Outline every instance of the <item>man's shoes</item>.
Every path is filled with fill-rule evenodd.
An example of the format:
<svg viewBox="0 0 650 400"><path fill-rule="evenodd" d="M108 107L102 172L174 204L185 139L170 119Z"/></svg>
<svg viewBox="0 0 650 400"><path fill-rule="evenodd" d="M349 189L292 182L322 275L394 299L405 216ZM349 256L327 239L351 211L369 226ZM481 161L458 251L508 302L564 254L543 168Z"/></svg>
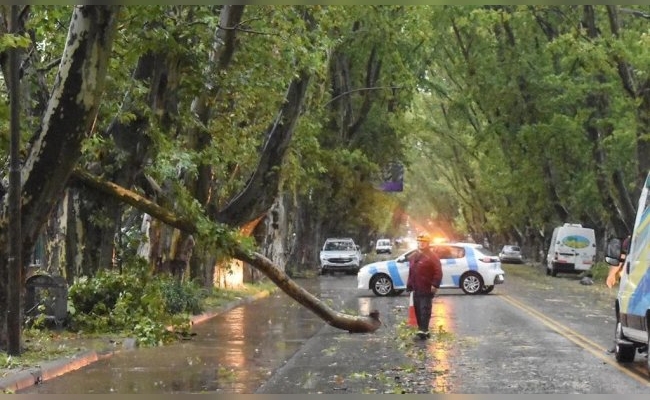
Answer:
<svg viewBox="0 0 650 400"><path fill-rule="evenodd" d="M424 340L430 337L430 333L428 332L420 331L417 333L417 337L422 340Z"/></svg>

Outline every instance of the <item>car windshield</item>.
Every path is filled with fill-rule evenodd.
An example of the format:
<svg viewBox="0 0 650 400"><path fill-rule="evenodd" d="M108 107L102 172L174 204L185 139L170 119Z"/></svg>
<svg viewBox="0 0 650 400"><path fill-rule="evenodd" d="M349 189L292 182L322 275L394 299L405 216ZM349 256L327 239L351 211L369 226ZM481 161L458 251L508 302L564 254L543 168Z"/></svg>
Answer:
<svg viewBox="0 0 650 400"><path fill-rule="evenodd" d="M339 241L340 242L328 242L325 246L325 250L342 251L350 251L355 250L354 246L352 243Z"/></svg>
<svg viewBox="0 0 650 400"><path fill-rule="evenodd" d="M521 249L517 246L504 246L504 251L519 252L520 250Z"/></svg>
<svg viewBox="0 0 650 400"><path fill-rule="evenodd" d="M390 245L390 241L388 240L379 240L377 243L377 245L382 246L386 246Z"/></svg>

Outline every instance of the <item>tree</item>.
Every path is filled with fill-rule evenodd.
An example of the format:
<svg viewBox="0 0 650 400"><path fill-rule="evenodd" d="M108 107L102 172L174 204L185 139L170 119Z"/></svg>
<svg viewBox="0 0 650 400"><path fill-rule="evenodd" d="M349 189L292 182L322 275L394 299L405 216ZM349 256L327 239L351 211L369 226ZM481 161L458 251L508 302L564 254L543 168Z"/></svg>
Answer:
<svg viewBox="0 0 650 400"><path fill-rule="evenodd" d="M636 167L644 164L630 156L644 151L633 139L643 137L644 125L637 117L645 114L637 106L643 103L635 90L638 74L635 64L644 64L645 50L636 48L639 38L635 23L627 23L625 31L617 30L617 7L527 6L503 6L461 7L440 7L432 17L432 25L448 27L439 31L429 59L431 63L423 85L421 120L423 143L436 143L434 156L446 160L434 171L462 210L457 225L475 232L492 232L501 241L516 240L526 247L543 247L553 226L566 221L579 221L599 231L599 241L612 232L621 235L629 221L628 189L641 184ZM610 22L614 36L601 37L606 21ZM631 94L637 101L632 103L624 97ZM619 77L625 91L614 83Z"/></svg>
<svg viewBox="0 0 650 400"><path fill-rule="evenodd" d="M42 230L49 215L54 208L81 153L81 144L90 132L101 98L119 10L120 6L74 6L68 33L67 43L62 55L57 76L40 128L33 141L22 168L22 259L27 261L38 235ZM7 260L3 258L0 262L0 302L1 322L0 343L6 343L7 282ZM4 250L7 246L7 210L4 202L0 231L0 244Z"/></svg>
<svg viewBox="0 0 650 400"><path fill-rule="evenodd" d="M292 286L285 267L312 269L324 236L338 234L354 236L362 245L384 230L398 231L396 215L412 214L423 228L437 222L445 231L490 236L490 242L521 241L524 249L543 246L553 226L568 220L594 225L601 233L624 230L639 173L646 164L646 105L644 26L637 20L618 20L620 8L600 6L362 6L161 6L107 7L24 7L21 17L29 43L29 51L21 51L25 119L23 187L23 254L29 255L38 236L45 232L53 262L70 277L112 267L122 251L135 251L141 219L153 216L148 255L152 267L187 261L193 237L198 249L190 258L190 278L208 277L220 253L254 265L323 318L354 329L374 329L374 319L343 318ZM390 195L377 190L376 177L384 166L397 160L405 164L405 193ZM242 228L251 231L259 246L258 253L232 233ZM74 16L66 34L63 21L71 10ZM7 74L6 57L0 57L3 73ZM150 202L127 200L137 194ZM609 25L612 36L600 33ZM0 271L6 278L6 261Z"/></svg>
<svg viewBox="0 0 650 400"><path fill-rule="evenodd" d="M23 170L23 252L26 260L35 242L61 198L73 169L80 162L84 141L93 130L103 92L120 7L79 6L74 7L66 44L50 98L47 103L41 127L30 144L29 151ZM256 170L239 196L225 208L235 208L233 212L209 212L191 217L202 216L208 230L220 220L233 226L249 220L267 208L269 203L252 202L247 199L268 195L272 198L277 191L278 179L270 179L282 158L295 124L309 77L303 74L292 80L285 98L289 100L281 105L278 119L269 128ZM354 317L334 312L293 283L279 268L260 255L245 249L235 242L224 242L228 229L218 230L216 241L228 253L259 268L284 290L303 304L307 305L334 326L354 332L372 331L378 328L377 317ZM169 211L149 205L143 209L168 224L189 233L196 233L196 226L184 220L172 217ZM142 116L135 115L134 124L125 124L116 119L110 127L108 136L115 138L129 138L125 133L136 131L143 122ZM6 259L1 262L0 267L3 277L7 275ZM118 187L112 194L118 199L117 193L127 193L127 189ZM6 229L2 229L0 242L6 244ZM0 299L1 309L6 309L6 297ZM80 172L76 172L76 176L85 176ZM182 221L176 226L175 221Z"/></svg>

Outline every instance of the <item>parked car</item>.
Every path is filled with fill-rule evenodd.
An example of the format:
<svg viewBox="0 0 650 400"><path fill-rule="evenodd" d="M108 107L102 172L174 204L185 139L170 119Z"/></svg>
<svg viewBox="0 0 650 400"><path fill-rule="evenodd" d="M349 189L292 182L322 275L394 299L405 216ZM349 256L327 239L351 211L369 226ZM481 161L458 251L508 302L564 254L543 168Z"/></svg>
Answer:
<svg viewBox="0 0 650 400"><path fill-rule="evenodd" d="M500 253L499 254L499 258L502 263L512 263L521 264L524 262L520 247L516 245L504 245Z"/></svg>
<svg viewBox="0 0 650 400"><path fill-rule="evenodd" d="M375 250L376 254L381 254L383 253L392 254L392 247L393 249L392 243L390 239L378 239L375 246Z"/></svg>
<svg viewBox="0 0 650 400"><path fill-rule="evenodd" d="M327 273L338 272L344 272L348 274L357 274L363 257L360 251L360 246L356 245L353 239L349 238L327 238L319 254L320 262L320 274L323 275Z"/></svg>
<svg viewBox="0 0 650 400"><path fill-rule="evenodd" d="M496 284L502 284L505 280L505 273L501 267L500 258L479 244L469 243L443 243L431 245L432 249L440 256L443 272L443 279L440 288L460 288L465 294L486 294L491 292ZM407 258L416 249L405 252L395 259L375 262L362 267L357 274L357 289L370 290L378 296L400 295L406 288L409 265Z"/></svg>

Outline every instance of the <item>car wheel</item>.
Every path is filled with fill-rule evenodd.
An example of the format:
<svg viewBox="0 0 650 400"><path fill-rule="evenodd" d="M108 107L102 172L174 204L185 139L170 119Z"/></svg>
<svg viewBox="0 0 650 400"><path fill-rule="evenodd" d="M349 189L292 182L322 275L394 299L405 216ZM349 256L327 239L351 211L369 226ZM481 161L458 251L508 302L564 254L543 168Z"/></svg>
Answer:
<svg viewBox="0 0 650 400"><path fill-rule="evenodd" d="M478 273L474 272L467 272L461 279L460 284L461 288L465 294L469 294L472 295L480 293L484 285L482 277Z"/></svg>
<svg viewBox="0 0 650 400"><path fill-rule="evenodd" d="M552 269L551 271L551 275L552 277L556 277L558 273L555 269Z"/></svg>
<svg viewBox="0 0 650 400"><path fill-rule="evenodd" d="M488 294L494 289L494 285L485 285L487 286L483 286L481 293L482 294Z"/></svg>
<svg viewBox="0 0 650 400"><path fill-rule="evenodd" d="M616 326L615 337L615 359L619 362L630 362L634 361L635 355L635 347L631 344L623 344L619 342L626 339L623 334L621 321L619 321Z"/></svg>
<svg viewBox="0 0 650 400"><path fill-rule="evenodd" d="M393 291L393 283L389 276L382 274L376 274L371 280L370 285L371 289L375 295L380 296L386 296L390 295Z"/></svg>
<svg viewBox="0 0 650 400"><path fill-rule="evenodd" d="M546 275L549 276L551 275L551 271L549 267L547 265L546 270Z"/></svg>

